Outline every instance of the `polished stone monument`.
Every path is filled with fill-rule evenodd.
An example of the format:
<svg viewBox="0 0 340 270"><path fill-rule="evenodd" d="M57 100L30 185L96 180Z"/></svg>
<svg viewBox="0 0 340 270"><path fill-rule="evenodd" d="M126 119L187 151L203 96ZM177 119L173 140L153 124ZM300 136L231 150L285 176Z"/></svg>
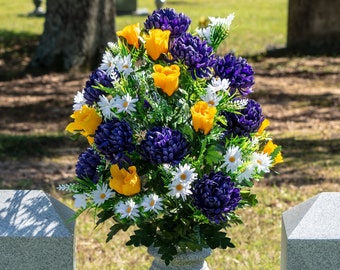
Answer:
<svg viewBox="0 0 340 270"><path fill-rule="evenodd" d="M281 262L281 270L335 270L340 269L340 192L324 192L284 212L282 216Z"/></svg>
<svg viewBox="0 0 340 270"><path fill-rule="evenodd" d="M36 190L0 190L0 269L5 270L61 270L76 270L74 253L75 249L74 231L75 223L73 217L75 212L60 202L42 191Z"/></svg>

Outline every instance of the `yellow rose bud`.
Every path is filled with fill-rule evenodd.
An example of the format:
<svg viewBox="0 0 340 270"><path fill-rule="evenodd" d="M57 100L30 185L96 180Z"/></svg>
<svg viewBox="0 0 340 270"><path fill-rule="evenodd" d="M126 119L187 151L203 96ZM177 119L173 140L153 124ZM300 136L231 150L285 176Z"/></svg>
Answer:
<svg viewBox="0 0 340 270"><path fill-rule="evenodd" d="M206 136L209 133L213 126L214 117L217 111L216 107L211 106L210 107L208 103L203 101L198 101L191 109L191 110L193 126L196 132L200 130L202 130Z"/></svg>
<svg viewBox="0 0 340 270"><path fill-rule="evenodd" d="M101 117L98 115L95 109L86 105L83 105L81 109L74 112L70 117L74 119L74 122L68 124L65 130L70 132L73 133L79 133L87 138L89 144L93 144L95 131L102 121Z"/></svg>
<svg viewBox="0 0 340 270"><path fill-rule="evenodd" d="M155 86L161 88L163 92L170 96L177 90L179 83L179 81L180 69L178 65L173 65L164 67L158 64L157 64L152 68L155 72L152 74L153 76Z"/></svg>
<svg viewBox="0 0 340 270"><path fill-rule="evenodd" d="M136 167L134 166L130 166L127 171L125 168L119 169L119 166L115 164L111 166L110 170L111 174L111 178L109 184L110 188L116 191L121 194L128 196L130 196L139 193L141 189L141 181L136 171Z"/></svg>
<svg viewBox="0 0 340 270"><path fill-rule="evenodd" d="M261 125L258 130L256 134L258 136L262 135L265 129L269 126L270 122L268 119L264 119L261 124Z"/></svg>
<svg viewBox="0 0 340 270"><path fill-rule="evenodd" d="M153 29L149 31L149 35L145 35L144 37L145 41L145 46L147 53L153 60L157 60L160 56L163 53L167 53L168 51L168 46L170 34L171 33L168 29L164 31L160 29Z"/></svg>
<svg viewBox="0 0 340 270"><path fill-rule="evenodd" d="M139 47L139 40L140 28L139 23L136 23L136 24L125 26L122 30L117 32L117 36L125 38L128 43L128 44L132 45L138 49Z"/></svg>
<svg viewBox="0 0 340 270"><path fill-rule="evenodd" d="M274 159L274 163L272 164L273 166L279 163L280 163L284 162L281 152L279 152Z"/></svg>
<svg viewBox="0 0 340 270"><path fill-rule="evenodd" d="M268 153L266 154L271 155L275 150L278 146L271 141L273 140L269 140L265 146L263 150L263 153ZM277 165L275 164L281 163L283 162L283 158L281 152L279 152L275 157L272 166Z"/></svg>

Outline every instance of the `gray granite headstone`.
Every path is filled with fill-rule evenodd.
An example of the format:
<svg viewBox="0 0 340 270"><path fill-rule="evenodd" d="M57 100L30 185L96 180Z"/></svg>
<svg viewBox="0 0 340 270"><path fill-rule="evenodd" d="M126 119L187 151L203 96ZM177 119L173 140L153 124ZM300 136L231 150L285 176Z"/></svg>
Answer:
<svg viewBox="0 0 340 270"><path fill-rule="evenodd" d="M281 270L340 270L340 192L324 192L284 212L282 216L281 262Z"/></svg>
<svg viewBox="0 0 340 270"><path fill-rule="evenodd" d="M72 218L75 212L60 202L42 191L36 190L0 190L0 270L70 270L76 269L75 265L74 250L75 244L74 231L75 223Z"/></svg>

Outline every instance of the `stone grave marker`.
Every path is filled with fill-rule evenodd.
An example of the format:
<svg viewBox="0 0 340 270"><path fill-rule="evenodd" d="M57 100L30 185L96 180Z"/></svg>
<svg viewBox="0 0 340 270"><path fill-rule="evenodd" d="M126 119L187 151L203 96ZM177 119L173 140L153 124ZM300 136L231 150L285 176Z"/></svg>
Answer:
<svg viewBox="0 0 340 270"><path fill-rule="evenodd" d="M74 256L75 244L74 231L75 223L73 219L74 211L67 207L59 201L39 190L0 190L0 269L5 270L70 270L76 269Z"/></svg>
<svg viewBox="0 0 340 270"><path fill-rule="evenodd" d="M281 262L281 270L335 270L340 269L340 192L324 192L284 212L282 216Z"/></svg>

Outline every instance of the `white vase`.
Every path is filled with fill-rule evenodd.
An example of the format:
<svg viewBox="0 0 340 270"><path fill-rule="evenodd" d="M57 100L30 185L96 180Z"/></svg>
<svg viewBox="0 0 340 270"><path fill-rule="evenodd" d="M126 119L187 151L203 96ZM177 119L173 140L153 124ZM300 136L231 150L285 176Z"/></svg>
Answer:
<svg viewBox="0 0 340 270"><path fill-rule="evenodd" d="M187 252L183 252L179 251L179 252L170 263L168 266L162 259L160 254L158 254L158 249L152 246L148 248L148 253L154 257L150 270L210 270L205 260L209 256L211 255L211 249L209 248L202 249L202 251L195 251L195 252L188 250Z"/></svg>

